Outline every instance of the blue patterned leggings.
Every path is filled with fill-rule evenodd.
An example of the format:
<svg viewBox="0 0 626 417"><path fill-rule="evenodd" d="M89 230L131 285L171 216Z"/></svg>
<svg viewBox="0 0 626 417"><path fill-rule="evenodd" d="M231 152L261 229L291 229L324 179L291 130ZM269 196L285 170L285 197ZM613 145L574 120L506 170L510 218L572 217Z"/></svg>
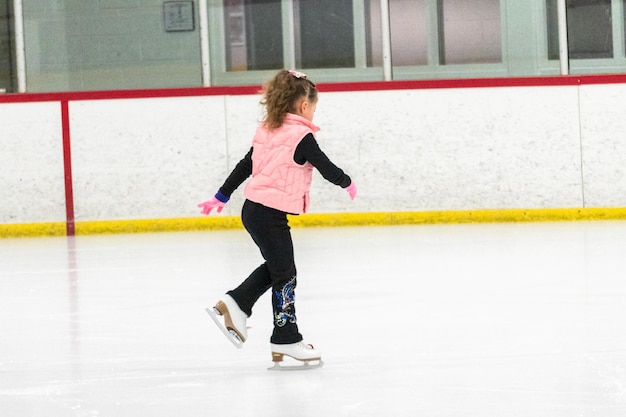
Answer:
<svg viewBox="0 0 626 417"><path fill-rule="evenodd" d="M303 339L298 330L295 307L295 290L297 283L292 239L286 213L246 200L242 210L242 221L246 229L260 250L265 262L256 269L235 289L228 292L246 314L251 315L253 306L261 295L271 288L272 292L272 300L274 328L270 341L276 344L287 344L299 342Z"/></svg>

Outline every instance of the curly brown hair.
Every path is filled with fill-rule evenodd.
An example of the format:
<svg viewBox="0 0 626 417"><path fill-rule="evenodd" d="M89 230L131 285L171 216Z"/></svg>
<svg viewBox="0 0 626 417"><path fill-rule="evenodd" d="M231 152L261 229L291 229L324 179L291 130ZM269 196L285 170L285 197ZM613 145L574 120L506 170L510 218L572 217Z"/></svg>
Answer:
<svg viewBox="0 0 626 417"><path fill-rule="evenodd" d="M305 74L295 71L281 70L264 86L261 104L265 106L266 112L263 122L268 129L272 130L281 126L284 121L286 114L295 112L296 105L301 98L305 98L311 102L317 102L317 89L315 84L306 78Z"/></svg>

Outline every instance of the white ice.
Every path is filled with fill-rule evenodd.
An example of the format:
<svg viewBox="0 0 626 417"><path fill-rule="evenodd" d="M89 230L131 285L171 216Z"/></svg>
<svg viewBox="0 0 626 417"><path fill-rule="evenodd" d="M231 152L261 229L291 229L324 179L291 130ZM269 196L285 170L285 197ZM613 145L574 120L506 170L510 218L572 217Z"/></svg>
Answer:
<svg viewBox="0 0 626 417"><path fill-rule="evenodd" d="M249 340L242 349L235 349L213 324L204 310L237 284L262 261L256 248L244 230L0 240L0 417L253 416L330 416L626 417L626 222L576 222L560 223L502 224L293 229L299 278L297 312L303 337L322 351L325 367L305 372L270 372L269 338L272 320L269 293L260 299L250 319Z"/></svg>

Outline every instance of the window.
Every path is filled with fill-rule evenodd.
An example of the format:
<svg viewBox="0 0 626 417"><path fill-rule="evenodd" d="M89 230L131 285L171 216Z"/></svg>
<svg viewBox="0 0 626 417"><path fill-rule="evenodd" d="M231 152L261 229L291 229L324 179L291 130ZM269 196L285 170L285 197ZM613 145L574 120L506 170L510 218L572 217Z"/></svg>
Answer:
<svg viewBox="0 0 626 417"><path fill-rule="evenodd" d="M10 22L9 3L8 1L0 0L0 93L4 91L12 91L12 52Z"/></svg>
<svg viewBox="0 0 626 417"><path fill-rule="evenodd" d="M281 0L226 0L224 10L225 14L226 48L226 65L228 71L275 69L283 67L283 37L281 21Z"/></svg>
<svg viewBox="0 0 626 417"><path fill-rule="evenodd" d="M549 75L559 73L557 0L388 0L391 47L391 75L383 61L383 37L381 17L381 0L148 0L82 1L0 0L0 90L36 92L239 85L259 85L280 68L301 68L318 82L377 81L388 77L396 80ZM626 0L566 0L568 24L570 67L571 73L592 74L623 72L626 65ZM172 3L193 9L191 26L184 30L169 30L164 6ZM16 21L12 7L15 3L23 6L22 16ZM15 21L23 22L23 31L14 32ZM24 42L24 54L16 52L16 44Z"/></svg>
<svg viewBox="0 0 626 417"><path fill-rule="evenodd" d="M501 33L500 0L438 0L439 34L439 54L440 64L502 63L502 40Z"/></svg>
<svg viewBox="0 0 626 417"><path fill-rule="evenodd" d="M612 17L611 0L568 0L566 8L567 12L568 43L569 59L613 58ZM548 53L549 59L559 59L557 0L546 0L548 40Z"/></svg>
<svg viewBox="0 0 626 417"><path fill-rule="evenodd" d="M393 66L428 66L429 48L433 49L436 57L438 52L440 65L463 64L502 63L502 34L500 0L389 0L391 37L391 53ZM370 0L372 31L372 45L373 65L381 65L380 50L380 15L378 1ZM431 22L431 16L437 16L437 22ZM435 35L431 34L430 28L435 28ZM429 36L438 38L429 40ZM435 13L429 12L436 8Z"/></svg>
<svg viewBox="0 0 626 417"><path fill-rule="evenodd" d="M95 90L133 88L160 88L202 85L202 75L199 57L200 43L197 24L193 25L194 30L176 31L166 31L163 2L157 2L158 7L148 2L126 1L49 1L23 0L24 21L26 85L29 92ZM193 1L195 8L199 2Z"/></svg>
<svg viewBox="0 0 626 417"><path fill-rule="evenodd" d="M354 28L352 0L301 0L296 2L296 12L295 30L297 52L296 65L301 68L350 68L355 66L354 35Z"/></svg>
<svg viewBox="0 0 626 417"><path fill-rule="evenodd" d="M394 66L415 66L428 64L428 48L427 15L425 0L389 0L389 7L391 39L391 54ZM382 66L381 28L380 21L380 7L379 0L369 0L371 31L371 53L370 66Z"/></svg>
<svg viewBox="0 0 626 417"><path fill-rule="evenodd" d="M299 68L350 68L355 66L354 29L352 0L294 0L289 9L283 9L281 0L224 0L226 52L226 66L228 71L279 69L285 67L284 58L285 44L292 43L284 38L286 34L293 42L294 46L292 61ZM283 14L290 14L287 19L293 21L293 33L283 33Z"/></svg>

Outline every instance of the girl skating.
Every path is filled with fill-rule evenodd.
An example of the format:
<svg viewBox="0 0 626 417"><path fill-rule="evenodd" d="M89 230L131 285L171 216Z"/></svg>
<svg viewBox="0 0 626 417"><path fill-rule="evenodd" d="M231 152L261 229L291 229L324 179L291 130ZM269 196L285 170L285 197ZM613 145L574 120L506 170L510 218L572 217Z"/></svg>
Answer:
<svg viewBox="0 0 626 417"><path fill-rule="evenodd" d="M316 86L302 72L282 70L265 86L261 103L265 106L266 114L255 134L249 151L233 170L213 198L198 205L201 209L202 214L208 215L215 208L220 213L235 190L251 176L243 191L246 199L242 209L242 223L260 250L265 262L255 270L236 288L227 292L211 311L223 317L225 327L233 336L233 343L241 345L247 340L246 320L252 313L252 307L261 295L271 288L274 326L270 340L273 361L278 365L285 355L305 363L318 362L321 366L321 353L311 345L305 344L298 328L295 305L295 290L298 283L291 236L287 215L307 213L309 203L309 193L313 168L317 169L326 180L345 189L353 200L356 195L356 187L349 177L327 157L319 147L314 135L320 129L312 123L318 99Z"/></svg>

